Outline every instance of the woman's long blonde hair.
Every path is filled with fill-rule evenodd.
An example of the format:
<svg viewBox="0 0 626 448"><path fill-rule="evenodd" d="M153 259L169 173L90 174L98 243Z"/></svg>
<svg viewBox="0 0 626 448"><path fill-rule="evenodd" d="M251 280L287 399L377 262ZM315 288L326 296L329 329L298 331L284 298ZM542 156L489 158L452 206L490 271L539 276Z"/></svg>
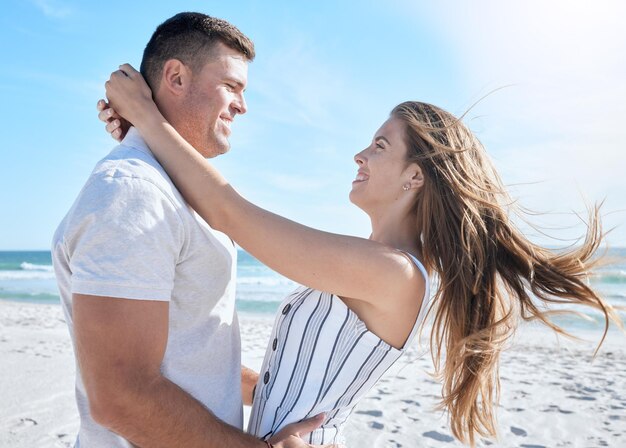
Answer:
<svg viewBox="0 0 626 448"><path fill-rule="evenodd" d="M442 407L449 411L451 430L457 439L474 446L477 435L491 437L496 436L495 407L499 400L499 357L504 346L521 320L537 319L560 334L568 334L549 319L551 312L542 306L549 304L583 304L602 311L605 319L605 329L598 348L605 339L611 319L623 328L615 310L587 285L586 281L597 259L593 257L603 238L598 205L590 211L587 234L582 245L568 251L552 251L532 243L515 227L510 218L512 202L500 178L482 145L469 129L457 118L442 109L421 102L405 102L394 108L390 115L405 123L405 139L408 149L408 162L416 162L421 168L425 178L424 186L418 194L415 206L421 255L427 268L438 275L440 284L433 303L434 320L430 343L436 372L443 384Z"/></svg>

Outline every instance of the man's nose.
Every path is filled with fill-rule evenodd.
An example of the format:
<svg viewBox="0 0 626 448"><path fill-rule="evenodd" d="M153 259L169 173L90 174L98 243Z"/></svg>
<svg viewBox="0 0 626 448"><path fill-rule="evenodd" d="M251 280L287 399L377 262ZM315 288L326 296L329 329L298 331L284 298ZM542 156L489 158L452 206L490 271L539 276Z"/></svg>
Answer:
<svg viewBox="0 0 626 448"><path fill-rule="evenodd" d="M241 94L233 104L234 107L239 114L245 114L247 111L247 104L245 100L245 98L243 94Z"/></svg>

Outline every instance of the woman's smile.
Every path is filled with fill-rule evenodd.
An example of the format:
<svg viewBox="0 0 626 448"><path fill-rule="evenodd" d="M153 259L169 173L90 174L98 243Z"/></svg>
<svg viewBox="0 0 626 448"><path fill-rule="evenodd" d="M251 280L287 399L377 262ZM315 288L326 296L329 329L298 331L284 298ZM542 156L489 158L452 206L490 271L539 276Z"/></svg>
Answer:
<svg viewBox="0 0 626 448"><path fill-rule="evenodd" d="M361 171L358 171L357 175L354 181L353 180L353 184L358 183L360 183L368 180L369 179L369 175Z"/></svg>

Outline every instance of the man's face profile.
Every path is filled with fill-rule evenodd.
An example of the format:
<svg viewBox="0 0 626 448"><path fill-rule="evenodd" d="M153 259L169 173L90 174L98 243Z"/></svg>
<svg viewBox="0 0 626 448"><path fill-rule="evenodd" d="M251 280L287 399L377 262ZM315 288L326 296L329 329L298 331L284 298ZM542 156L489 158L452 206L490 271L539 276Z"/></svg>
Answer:
<svg viewBox="0 0 626 448"><path fill-rule="evenodd" d="M191 81L181 101L179 109L184 118L177 119L179 132L205 157L213 157L227 152L230 148L229 137L231 133L231 126L236 115L245 113L247 109L244 97L244 91L247 84L248 63L243 55L221 43L217 43L212 51L208 62L192 75Z"/></svg>

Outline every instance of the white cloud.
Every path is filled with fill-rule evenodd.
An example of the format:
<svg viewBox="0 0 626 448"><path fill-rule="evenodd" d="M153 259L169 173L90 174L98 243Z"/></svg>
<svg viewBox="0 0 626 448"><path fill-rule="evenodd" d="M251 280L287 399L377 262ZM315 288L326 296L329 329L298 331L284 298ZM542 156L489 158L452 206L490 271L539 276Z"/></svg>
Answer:
<svg viewBox="0 0 626 448"><path fill-rule="evenodd" d="M322 128L327 128L333 125L332 112L342 99L340 95L344 83L338 70L325 62L322 56L318 54L315 44L304 37L290 36L287 43L281 47L264 48L260 53L263 57L259 57L251 67L250 88L264 99L257 104L257 113L269 120L285 124Z"/></svg>
<svg viewBox="0 0 626 448"><path fill-rule="evenodd" d="M451 14L445 7L432 11L445 29L448 42L465 69L461 77L469 89L491 88L508 84L516 84L506 95L497 94L487 102L507 118L522 119L524 125L532 125L533 130L548 130L577 131L601 123L607 130L625 111L626 88L623 81L626 77L626 35L620 19L626 15L626 3L606 1L593 3L579 0L556 0L548 2L506 2L484 1L472 2L468 9Z"/></svg>
<svg viewBox="0 0 626 448"><path fill-rule="evenodd" d="M626 34L622 22L626 14L626 3L615 1L590 2L581 0L506 2L481 0L470 2L437 2L419 10L407 2L405 6L413 11L415 20L429 20L440 33L448 50L462 67L459 77L469 97L478 97L491 89L510 84L514 86L495 93L480 103L470 114L481 117L467 122L487 145L507 183L541 182L516 187L515 192L522 203L540 211L582 210L582 195L594 202L607 197L606 212L626 209L626 127L624 121L626 114ZM614 212L608 220L611 224L622 226L608 239L626 245L626 214ZM566 221L560 215L545 218L552 227Z"/></svg>
<svg viewBox="0 0 626 448"><path fill-rule="evenodd" d="M288 191L305 192L311 193L329 186L329 182L328 178L312 177L305 177L301 175L295 175L276 173L266 173L262 176L268 184L277 188Z"/></svg>
<svg viewBox="0 0 626 448"><path fill-rule="evenodd" d="M74 11L69 7L65 5L58 1L52 0L33 0L33 2L41 11L44 15L50 18L57 19L63 19L68 17L72 15Z"/></svg>
<svg viewBox="0 0 626 448"><path fill-rule="evenodd" d="M13 78L21 80L27 79L55 90L62 90L76 95L80 95L87 98L92 98L94 102L94 111L96 100L104 95L104 85L106 78L100 80L84 79L51 73L45 72L39 72L29 69L23 69L15 68L10 72L5 72L5 75L9 75Z"/></svg>

